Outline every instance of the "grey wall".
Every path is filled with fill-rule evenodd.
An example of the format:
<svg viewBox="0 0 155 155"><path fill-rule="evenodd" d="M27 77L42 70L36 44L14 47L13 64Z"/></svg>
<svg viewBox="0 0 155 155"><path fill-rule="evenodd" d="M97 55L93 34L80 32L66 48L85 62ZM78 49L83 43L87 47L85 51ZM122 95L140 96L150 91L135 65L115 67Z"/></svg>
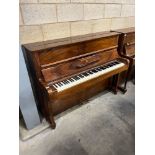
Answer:
<svg viewBox="0 0 155 155"><path fill-rule="evenodd" d="M30 79L29 79L27 70L25 62L21 48L20 46L19 48L19 103L21 111L21 112L23 116L27 129L31 129L40 124L40 119L39 115L34 98L30 82Z"/></svg>

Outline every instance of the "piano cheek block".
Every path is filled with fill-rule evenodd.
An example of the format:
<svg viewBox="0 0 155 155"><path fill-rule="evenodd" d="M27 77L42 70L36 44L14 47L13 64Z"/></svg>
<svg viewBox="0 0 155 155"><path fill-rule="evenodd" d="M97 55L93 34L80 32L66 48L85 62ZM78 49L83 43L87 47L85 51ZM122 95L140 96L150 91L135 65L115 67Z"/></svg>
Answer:
<svg viewBox="0 0 155 155"><path fill-rule="evenodd" d="M106 89L110 90L111 89L117 92L119 81L119 74L124 71L128 69L128 61L124 58L119 56L117 49L118 45L118 41L120 33L114 32L107 32L105 33L97 33L92 36L87 37L85 36L81 36L76 39L76 37L63 40L63 39L58 40L54 41L40 42L32 44L28 44L22 45L23 51L26 59L26 63L29 69L28 72L31 77L35 95L37 99L38 103L38 108L42 114L47 120L51 125L52 129L56 127L54 116L76 105L81 103L91 97ZM47 91L47 88L49 88L52 91Z"/></svg>

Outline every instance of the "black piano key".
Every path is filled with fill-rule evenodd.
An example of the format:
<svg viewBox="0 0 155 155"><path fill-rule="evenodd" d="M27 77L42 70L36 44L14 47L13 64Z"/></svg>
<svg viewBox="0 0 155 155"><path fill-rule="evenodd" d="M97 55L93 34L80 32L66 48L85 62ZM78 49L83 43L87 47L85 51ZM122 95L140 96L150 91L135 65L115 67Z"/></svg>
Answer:
<svg viewBox="0 0 155 155"><path fill-rule="evenodd" d="M109 64L113 66L114 65L112 61L111 63Z"/></svg>
<svg viewBox="0 0 155 155"><path fill-rule="evenodd" d="M93 68L92 72L97 73L98 71L94 69Z"/></svg>
<svg viewBox="0 0 155 155"><path fill-rule="evenodd" d="M57 88L56 84L53 84L54 87Z"/></svg>
<svg viewBox="0 0 155 155"><path fill-rule="evenodd" d="M73 82L76 81L72 78L71 78Z"/></svg>
<svg viewBox="0 0 155 155"><path fill-rule="evenodd" d="M65 85L66 85L66 82L64 81L61 82Z"/></svg>
<svg viewBox="0 0 155 155"><path fill-rule="evenodd" d="M116 65L113 61L111 64L112 65L114 65L112 66Z"/></svg>
<svg viewBox="0 0 155 155"><path fill-rule="evenodd" d="M92 71L88 71L89 74L93 74L93 72Z"/></svg>
<svg viewBox="0 0 155 155"><path fill-rule="evenodd" d="M100 69L105 70L103 69L107 69L105 67L101 66Z"/></svg>
<svg viewBox="0 0 155 155"><path fill-rule="evenodd" d="M60 82L61 86L65 85L63 83L63 82Z"/></svg>
<svg viewBox="0 0 155 155"><path fill-rule="evenodd" d="M114 64L112 63L109 65L114 66Z"/></svg>
<svg viewBox="0 0 155 155"><path fill-rule="evenodd" d="M87 77L89 75L86 73L86 72L82 74Z"/></svg>
<svg viewBox="0 0 155 155"><path fill-rule="evenodd" d="M76 77L73 77L74 80L77 80Z"/></svg>
<svg viewBox="0 0 155 155"><path fill-rule="evenodd" d="M89 76L90 75L87 70L86 74L88 74L85 76Z"/></svg>
<svg viewBox="0 0 155 155"><path fill-rule="evenodd" d="M66 80L64 80L63 83L66 84L67 84Z"/></svg>
<svg viewBox="0 0 155 155"><path fill-rule="evenodd" d="M73 78L74 80L78 80L77 76L74 76Z"/></svg>
<svg viewBox="0 0 155 155"><path fill-rule="evenodd" d="M80 74L84 77L85 77L84 73Z"/></svg>
<svg viewBox="0 0 155 155"><path fill-rule="evenodd" d="M113 63L111 63L114 67L116 64L112 62Z"/></svg>
<svg viewBox="0 0 155 155"><path fill-rule="evenodd" d="M60 83L57 83L58 86L61 86Z"/></svg>
<svg viewBox="0 0 155 155"><path fill-rule="evenodd" d="M113 66L117 65L114 61L113 64L112 62Z"/></svg>
<svg viewBox="0 0 155 155"><path fill-rule="evenodd" d="M114 63L119 64L119 62L117 61Z"/></svg>
<svg viewBox="0 0 155 155"><path fill-rule="evenodd" d="M59 82L60 88L62 86L61 82Z"/></svg>
<svg viewBox="0 0 155 155"><path fill-rule="evenodd" d="M58 87L58 85L56 84L54 84L57 89Z"/></svg>
<svg viewBox="0 0 155 155"><path fill-rule="evenodd" d="M67 79L67 83L70 83L69 79L68 81Z"/></svg>
<svg viewBox="0 0 155 155"><path fill-rule="evenodd" d="M79 74L79 77L81 78L85 77L81 74Z"/></svg>
<svg viewBox="0 0 155 155"><path fill-rule="evenodd" d="M81 79L80 75L79 77L80 73L77 77L80 79Z"/></svg>
<svg viewBox="0 0 155 155"><path fill-rule="evenodd" d="M67 80L70 82L72 82L71 78Z"/></svg>
<svg viewBox="0 0 155 155"><path fill-rule="evenodd" d="M103 66L103 69L106 69L106 66Z"/></svg>
<svg viewBox="0 0 155 155"><path fill-rule="evenodd" d="M114 64L112 63L109 64L112 66L114 66Z"/></svg>
<svg viewBox="0 0 155 155"><path fill-rule="evenodd" d="M80 78L77 76L76 77L79 81Z"/></svg>
<svg viewBox="0 0 155 155"><path fill-rule="evenodd" d="M96 69L97 71L101 71L97 68Z"/></svg>
<svg viewBox="0 0 155 155"><path fill-rule="evenodd" d="M71 77L69 80L69 81L73 82L74 81Z"/></svg>
<svg viewBox="0 0 155 155"><path fill-rule="evenodd" d="M64 80L64 83L67 84L68 84L67 80Z"/></svg>
<svg viewBox="0 0 155 155"><path fill-rule="evenodd" d="M65 86L65 82L63 81L62 82Z"/></svg>
<svg viewBox="0 0 155 155"><path fill-rule="evenodd" d="M61 86L63 86L63 84L64 83L60 82Z"/></svg>
<svg viewBox="0 0 155 155"><path fill-rule="evenodd" d="M107 65L104 67L108 68L111 67Z"/></svg>
<svg viewBox="0 0 155 155"><path fill-rule="evenodd" d="M101 69L99 67L95 70L101 71Z"/></svg>
<svg viewBox="0 0 155 155"><path fill-rule="evenodd" d="M73 79L78 80L80 79L76 76L74 76Z"/></svg>
<svg viewBox="0 0 155 155"><path fill-rule="evenodd" d="M101 66L98 68L102 70L104 68Z"/></svg>

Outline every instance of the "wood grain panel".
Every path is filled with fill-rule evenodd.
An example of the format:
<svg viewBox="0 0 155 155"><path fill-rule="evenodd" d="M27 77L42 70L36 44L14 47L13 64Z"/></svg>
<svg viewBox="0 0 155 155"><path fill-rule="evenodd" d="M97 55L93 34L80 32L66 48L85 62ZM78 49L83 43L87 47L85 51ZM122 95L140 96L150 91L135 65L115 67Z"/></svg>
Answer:
<svg viewBox="0 0 155 155"><path fill-rule="evenodd" d="M59 65L55 65L48 68L43 69L42 71L44 78L45 81L47 82L60 79L70 75L73 75L94 67L105 63L112 60L116 59L118 56L117 50L115 49L107 51L106 52L104 51L94 55L92 55L92 58L94 58L94 56L98 57L97 61L94 61L94 63L88 63L88 65L80 67L76 67L76 65L84 58L78 59L77 59L70 61L58 64ZM85 57L85 58L89 57L90 59L90 56Z"/></svg>
<svg viewBox="0 0 155 155"><path fill-rule="evenodd" d="M132 45L126 46L126 50L127 56L131 56L135 55L135 45L133 43Z"/></svg>
<svg viewBox="0 0 155 155"><path fill-rule="evenodd" d="M125 43L134 43L135 41L135 33L134 32L132 33L128 33L126 36Z"/></svg>
<svg viewBox="0 0 155 155"><path fill-rule="evenodd" d="M89 41L86 41L81 44L82 43L77 43L69 45L62 46L45 50L39 53L40 64L42 65L56 62L70 58L74 57L91 52L95 51L112 47L117 46L118 38L118 37L116 34L115 36L103 38L100 38Z"/></svg>
<svg viewBox="0 0 155 155"><path fill-rule="evenodd" d="M78 86L77 85L75 90L75 88L71 89L68 91L64 93L57 95L53 98L53 101L51 105L50 106L52 110L53 108L53 114L55 115L60 113L71 107L76 105L82 102L83 101L87 100L88 98L92 97L91 93L93 96L99 93L106 89L110 86L110 79L103 80L99 79L101 80L92 80L90 84L90 82L86 84L82 84Z"/></svg>

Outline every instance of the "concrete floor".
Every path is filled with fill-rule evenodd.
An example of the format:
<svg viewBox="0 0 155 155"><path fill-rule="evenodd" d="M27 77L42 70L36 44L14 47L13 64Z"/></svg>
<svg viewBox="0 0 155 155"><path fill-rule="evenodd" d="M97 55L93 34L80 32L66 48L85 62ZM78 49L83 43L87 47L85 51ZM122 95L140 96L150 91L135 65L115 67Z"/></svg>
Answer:
<svg viewBox="0 0 155 155"><path fill-rule="evenodd" d="M135 93L134 86L131 82L128 85L128 92L124 95L118 92L118 95L114 95L111 93L102 93L95 97L90 100L89 103L79 106L68 112L57 120L57 129L53 130L49 128L32 138L26 141L20 141L20 155L134 155L135 149L134 147L135 143L135 107L134 103L135 99Z"/></svg>

